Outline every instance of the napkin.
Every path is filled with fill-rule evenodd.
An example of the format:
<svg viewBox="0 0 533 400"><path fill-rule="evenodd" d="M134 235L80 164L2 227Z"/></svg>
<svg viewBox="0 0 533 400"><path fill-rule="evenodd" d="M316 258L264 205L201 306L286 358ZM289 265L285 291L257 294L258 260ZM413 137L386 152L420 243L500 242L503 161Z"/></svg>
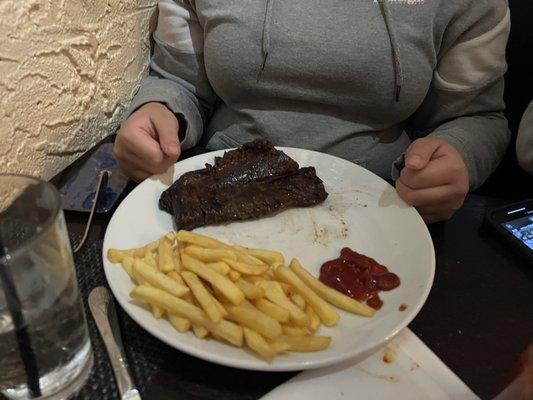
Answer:
<svg viewBox="0 0 533 400"><path fill-rule="evenodd" d="M334 366L303 372L265 395L261 400L279 400L283 399L300 400L344 400L353 398L378 400L382 399L407 400L417 399L440 400L470 400L479 399L418 337L406 328L384 347L363 361L358 363L349 360Z"/></svg>

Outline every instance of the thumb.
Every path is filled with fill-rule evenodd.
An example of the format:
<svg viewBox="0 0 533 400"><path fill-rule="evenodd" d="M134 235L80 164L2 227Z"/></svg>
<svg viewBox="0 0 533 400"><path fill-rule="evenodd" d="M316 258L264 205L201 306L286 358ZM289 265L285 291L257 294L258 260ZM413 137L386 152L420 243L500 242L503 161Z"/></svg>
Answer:
<svg viewBox="0 0 533 400"><path fill-rule="evenodd" d="M405 153L405 164L408 169L415 170L420 170L426 167L426 166L432 158L433 154L437 151L441 144L439 140L427 138L422 138L414 141L409 147Z"/></svg>
<svg viewBox="0 0 533 400"><path fill-rule="evenodd" d="M181 149L178 135L179 127L177 119L167 108L160 113L158 113L151 118L156 131L161 149L167 157L176 158L180 155Z"/></svg>

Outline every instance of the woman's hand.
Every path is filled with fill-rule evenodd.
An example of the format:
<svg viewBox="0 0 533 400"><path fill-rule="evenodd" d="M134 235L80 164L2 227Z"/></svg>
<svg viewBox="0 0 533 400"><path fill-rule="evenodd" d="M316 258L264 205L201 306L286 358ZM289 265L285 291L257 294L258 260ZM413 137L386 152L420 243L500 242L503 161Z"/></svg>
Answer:
<svg viewBox="0 0 533 400"><path fill-rule="evenodd" d="M114 146L114 153L119 166L128 176L137 181L141 181L154 174L159 174L164 172L178 160L181 150L178 134L179 127L177 118L164 104L152 102L142 106L127 119L119 131Z"/></svg>
<svg viewBox="0 0 533 400"><path fill-rule="evenodd" d="M409 204L416 207L426 223L431 223L448 219L461 207L469 189L469 180L467 168L461 156L455 148L439 138L422 138L414 141L407 150L405 154L405 166L402 170L399 178L396 182L396 188L400 197Z"/></svg>

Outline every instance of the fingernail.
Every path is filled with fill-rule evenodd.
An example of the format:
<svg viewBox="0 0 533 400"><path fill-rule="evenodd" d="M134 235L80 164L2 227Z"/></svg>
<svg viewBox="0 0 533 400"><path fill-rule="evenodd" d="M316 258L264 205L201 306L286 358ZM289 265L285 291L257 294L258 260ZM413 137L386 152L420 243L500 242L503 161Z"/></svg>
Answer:
<svg viewBox="0 0 533 400"><path fill-rule="evenodd" d="M411 155L409 155L406 160L406 163L408 166L417 168L421 166L422 166L423 161L421 157L419 155L415 154Z"/></svg>

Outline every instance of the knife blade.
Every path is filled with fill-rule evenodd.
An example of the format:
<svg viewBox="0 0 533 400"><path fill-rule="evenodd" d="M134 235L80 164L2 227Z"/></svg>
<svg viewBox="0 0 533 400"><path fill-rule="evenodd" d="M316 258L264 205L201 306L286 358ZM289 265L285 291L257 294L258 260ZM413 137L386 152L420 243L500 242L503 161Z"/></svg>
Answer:
<svg viewBox="0 0 533 400"><path fill-rule="evenodd" d="M135 386L129 370L123 347L116 311L111 294L105 287L100 286L93 289L89 295L88 301L91 312L103 340L111 363L118 387L121 398L121 400L141 400L141 396Z"/></svg>

